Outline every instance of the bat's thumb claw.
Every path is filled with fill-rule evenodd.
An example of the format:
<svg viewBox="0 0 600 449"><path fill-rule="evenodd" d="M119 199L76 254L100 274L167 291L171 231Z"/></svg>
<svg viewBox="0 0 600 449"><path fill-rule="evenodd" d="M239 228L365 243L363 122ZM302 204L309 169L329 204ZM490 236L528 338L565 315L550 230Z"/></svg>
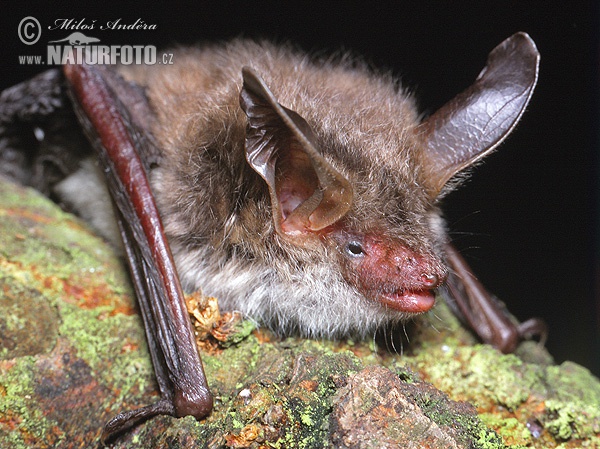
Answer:
<svg viewBox="0 0 600 449"><path fill-rule="evenodd" d="M174 408L172 403L166 400L161 400L154 404L138 409L118 414L107 423L104 428L101 437L101 444L104 446L111 442L115 437L124 431L144 421L157 415L174 415Z"/></svg>

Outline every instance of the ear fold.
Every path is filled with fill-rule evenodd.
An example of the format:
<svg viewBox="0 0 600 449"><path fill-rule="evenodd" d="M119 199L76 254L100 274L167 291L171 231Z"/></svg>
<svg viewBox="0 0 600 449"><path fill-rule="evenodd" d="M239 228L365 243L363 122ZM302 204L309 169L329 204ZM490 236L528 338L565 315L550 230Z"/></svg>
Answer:
<svg viewBox="0 0 600 449"><path fill-rule="evenodd" d="M489 54L487 64L473 85L450 101L422 123L418 128L418 132L424 137L426 143L427 175L432 187L432 195L437 196L448 180L460 171L488 154L498 146L515 127L530 99L537 81L539 60L539 54L534 43L526 33L517 33L504 41Z"/></svg>
<svg viewBox="0 0 600 449"><path fill-rule="evenodd" d="M243 87L240 94L240 104L248 118L246 138L246 157L249 164L267 183L270 193L276 229L279 234L288 239L300 242L315 232L323 229L335 223L343 217L351 207L353 193L349 181L324 159L317 149L317 139L307 122L295 112L280 105L262 79L252 69L245 67L242 72L243 76Z"/></svg>

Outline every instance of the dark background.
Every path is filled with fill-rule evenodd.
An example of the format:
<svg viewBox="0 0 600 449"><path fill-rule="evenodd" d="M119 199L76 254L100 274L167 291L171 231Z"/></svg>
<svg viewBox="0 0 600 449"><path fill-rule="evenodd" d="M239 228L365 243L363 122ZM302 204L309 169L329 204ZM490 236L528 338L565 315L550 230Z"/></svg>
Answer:
<svg viewBox="0 0 600 449"><path fill-rule="evenodd" d="M177 43L186 44L238 36L267 37L282 41L289 40L310 51L346 49L364 56L376 66L392 69L416 94L423 112L431 113L471 83L485 64L487 53L505 38L518 31L527 31L537 44L542 57L539 83L528 110L513 135L474 172L469 182L447 198L444 209L456 246L461 250L486 286L506 302L509 309L522 320L536 315L545 318L551 331L547 347L559 362L570 358L600 374L598 276L600 270L598 232L600 195L598 145L599 80L598 59L600 21L596 2L505 1L501 2L452 2L440 1L404 2L259 2L196 2L191 9L175 2L161 8L105 2L95 7L78 4L47 7L16 1L0 20L4 38L1 47L0 88L7 87L45 69L18 65L17 55L45 54L47 41L66 38L72 31L46 29L57 19L73 18L100 23L121 17L126 24L139 19L159 27L153 31L88 31L83 33L101 39L102 44L136 44L165 46ZM18 40L17 27L22 17L35 16L45 30L38 44L25 46Z"/></svg>

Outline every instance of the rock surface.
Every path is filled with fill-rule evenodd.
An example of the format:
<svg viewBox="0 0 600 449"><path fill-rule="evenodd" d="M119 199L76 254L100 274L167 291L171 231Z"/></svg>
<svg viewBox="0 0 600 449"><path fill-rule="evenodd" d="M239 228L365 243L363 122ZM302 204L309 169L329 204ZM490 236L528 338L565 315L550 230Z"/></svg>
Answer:
<svg viewBox="0 0 600 449"><path fill-rule="evenodd" d="M584 368L569 362L556 366L549 355L534 343L524 343L515 355L503 355L488 346L477 344L441 303L433 312L409 328L410 344L391 339L388 332L379 342L326 342L294 338L280 339L234 317L202 337L201 352L209 382L216 398L214 411L205 421L159 417L142 424L111 443L116 448L151 447L192 448L397 448L600 448L600 382ZM110 248L78 221L35 192L0 180L0 448L97 448L102 425L117 412L155 402L157 393L143 332L125 270Z"/></svg>

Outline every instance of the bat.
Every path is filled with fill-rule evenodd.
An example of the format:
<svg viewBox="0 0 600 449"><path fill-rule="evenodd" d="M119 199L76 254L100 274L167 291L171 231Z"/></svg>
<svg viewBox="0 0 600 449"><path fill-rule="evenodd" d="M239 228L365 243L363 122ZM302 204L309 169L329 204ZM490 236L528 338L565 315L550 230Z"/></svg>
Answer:
<svg viewBox="0 0 600 449"><path fill-rule="evenodd" d="M493 50L475 83L427 118L422 118L411 95L389 74L378 73L353 58L314 59L287 46L242 40L175 51L173 66L111 67L71 63L8 89L0 95L0 173L17 181L33 186L88 220L101 234L122 247L136 291L161 397L157 403L117 415L104 427L103 442L145 419L161 414L202 418L211 413L212 401L184 303L183 292L201 290L218 298L221 309L237 311L282 334L296 333L310 337L367 336L379 327L397 323L431 309L439 292L458 315L484 341L507 353L514 350L520 339L546 334L543 322L535 318L519 324L480 283L450 241L439 206L444 196L459 185L467 170L492 151L512 132L529 102L538 78L539 53L527 33L516 33Z"/></svg>

